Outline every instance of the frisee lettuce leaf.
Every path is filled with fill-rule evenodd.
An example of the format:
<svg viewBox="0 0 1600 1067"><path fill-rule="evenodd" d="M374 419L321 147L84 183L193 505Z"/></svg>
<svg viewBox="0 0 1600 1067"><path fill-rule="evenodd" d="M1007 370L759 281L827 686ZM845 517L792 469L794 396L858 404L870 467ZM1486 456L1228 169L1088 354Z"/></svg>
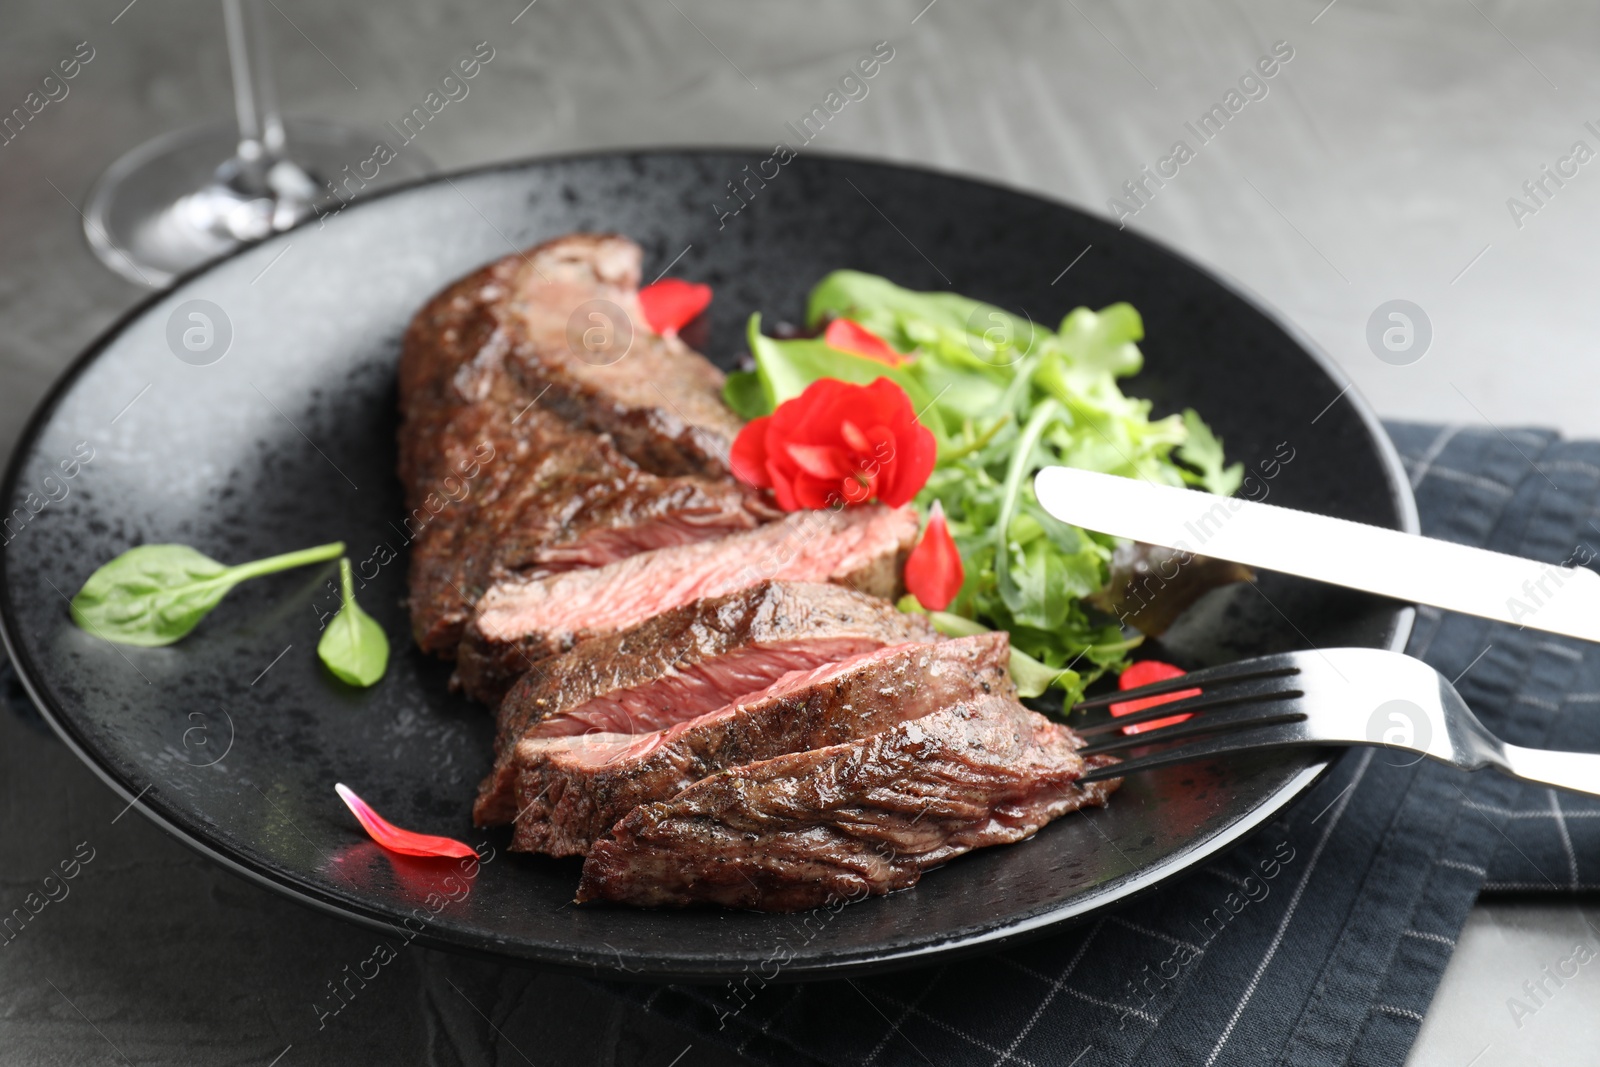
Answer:
<svg viewBox="0 0 1600 1067"><path fill-rule="evenodd" d="M822 279L809 296L806 322L815 329L831 318L849 318L914 358L900 368L830 348L821 338L778 340L761 335L759 316L751 316L748 339L756 370L730 375L724 397L745 418L763 416L819 378L832 377L863 384L884 376L901 384L938 443L938 463L915 504L923 511L940 499L967 572L963 588L945 612L928 613L941 632L956 633L967 627L1007 629L1017 653L1012 674L1030 697L1055 684L1070 706L1101 673L1124 666L1143 635L1127 635L1114 617L1084 601L1108 585L1115 539L1056 521L1033 496L1033 475L1044 466L1059 464L1225 494L1238 489L1243 469L1225 465L1222 444L1193 411L1153 420L1151 402L1123 394L1119 382L1142 368L1143 320L1130 304L1074 309L1055 329L958 294L913 292L872 274L837 270Z"/></svg>
<svg viewBox="0 0 1600 1067"><path fill-rule="evenodd" d="M1193 409L1185 409L1183 416L1187 439L1177 449L1177 458L1194 471L1193 475L1185 472L1186 480L1190 480L1217 495L1230 496L1241 486L1243 477L1243 464L1226 465L1222 443L1205 424Z"/></svg>

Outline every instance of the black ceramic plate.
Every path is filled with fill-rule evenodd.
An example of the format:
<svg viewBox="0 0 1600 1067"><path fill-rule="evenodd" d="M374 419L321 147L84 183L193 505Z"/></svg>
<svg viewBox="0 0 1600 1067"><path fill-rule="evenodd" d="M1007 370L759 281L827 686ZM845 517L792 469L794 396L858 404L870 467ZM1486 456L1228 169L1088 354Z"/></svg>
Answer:
<svg viewBox="0 0 1600 1067"><path fill-rule="evenodd" d="M1062 819L1026 843L976 852L926 876L916 889L848 906L798 939L788 918L710 910L661 912L570 905L579 865L504 852L504 838L472 829L469 804L492 751L489 716L447 690L448 668L419 656L406 637L404 515L395 470L395 369L401 332L414 310L447 282L491 259L573 229L615 230L647 249L646 278L663 271L711 283L717 292L707 351L725 366L737 358L748 313L799 318L808 287L830 268L860 267L918 289L952 288L1053 322L1072 307L1131 300L1145 316L1147 369L1129 390L1153 399L1158 413L1196 406L1246 465L1293 452L1271 483L1272 501L1390 527L1415 528L1407 483L1379 425L1337 372L1284 323L1235 288L1157 245L1064 206L970 181L878 164L816 158L790 161L735 215L727 184L756 171L765 155L662 151L506 165L395 191L231 257L139 307L79 361L36 416L7 475L3 599L4 641L36 700L67 742L116 789L179 839L262 884L341 916L389 930L408 919L426 942L554 965L655 978L712 978L789 951L788 979L913 964L941 954L982 950L1114 904L1174 876L1238 840L1303 791L1325 766L1314 754L1239 760L1129 780L1106 810ZM333 607L329 567L270 577L240 587L182 644L154 651L109 645L72 627L66 601L96 566L140 542L184 542L229 563L340 539L369 580L360 598L395 643L389 674L368 692L345 688L314 657L320 613ZM1265 574L1259 585L1212 593L1168 638L1165 652L1192 666L1310 644L1401 647L1410 610L1382 600ZM439 864L391 857L367 841L332 789L346 782L396 823L495 847L465 896Z"/></svg>

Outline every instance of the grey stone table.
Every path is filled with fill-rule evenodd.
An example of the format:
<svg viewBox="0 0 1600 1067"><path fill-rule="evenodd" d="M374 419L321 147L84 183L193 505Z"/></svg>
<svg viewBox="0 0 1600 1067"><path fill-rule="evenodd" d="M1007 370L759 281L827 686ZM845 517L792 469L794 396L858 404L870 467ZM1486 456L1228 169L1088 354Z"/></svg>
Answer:
<svg viewBox="0 0 1600 1067"><path fill-rule="evenodd" d="M1526 6L1507 0L1072 0L981 4L959 0L829 0L804 4L721 0L436 0L369 4L274 0L267 12L288 113L375 128L401 119L477 41L497 52L470 92L430 122L416 144L445 169L537 153L658 144L772 145L873 42L891 41L895 58L810 149L877 156L982 176L1111 213L1237 278L1309 330L1385 415L1471 424L1544 424L1587 437L1600 434L1600 365L1585 348L1600 332L1593 247L1600 194L1600 68L1600 9L1571 0ZM200 860L128 811L54 740L9 714L0 719L0 895L19 898L83 843L93 854L70 889L0 953L0 1063L208 1063L502 1062L713 1065L739 1059L567 980L416 950L403 963L411 978L365 996L310 1040L285 1049L327 980L368 951L364 933L280 900ZM0 450L9 450L28 412L72 355L143 294L100 267L84 247L77 210L95 176L124 150L165 130L229 114L219 9L164 0L14 1L0 10L0 114L20 105L51 67L87 41L94 54L69 89L0 146ZM1579 985L1518 1027L1504 1008L1520 979L1593 935L1578 904L1500 900L1475 911L1409 1062L1415 1065L1588 1062L1600 987ZM1368 342L1374 311L1396 298L1417 304L1426 322L1398 352ZM1241 81L1274 49L1281 59L1272 78Z"/></svg>

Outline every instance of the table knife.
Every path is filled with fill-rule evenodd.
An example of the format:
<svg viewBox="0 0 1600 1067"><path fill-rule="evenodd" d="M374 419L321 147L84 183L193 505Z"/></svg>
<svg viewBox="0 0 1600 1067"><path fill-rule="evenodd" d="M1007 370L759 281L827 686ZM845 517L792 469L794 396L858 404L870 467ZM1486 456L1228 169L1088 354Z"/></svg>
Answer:
<svg viewBox="0 0 1600 1067"><path fill-rule="evenodd" d="M1586 544L1575 545L1562 564L1547 563L1237 497L1227 497L1135 479L1056 466L1042 469L1035 480L1035 493L1044 510L1061 521L1117 537L1216 558L1551 633L1600 642L1600 575L1583 567L1597 556Z"/></svg>

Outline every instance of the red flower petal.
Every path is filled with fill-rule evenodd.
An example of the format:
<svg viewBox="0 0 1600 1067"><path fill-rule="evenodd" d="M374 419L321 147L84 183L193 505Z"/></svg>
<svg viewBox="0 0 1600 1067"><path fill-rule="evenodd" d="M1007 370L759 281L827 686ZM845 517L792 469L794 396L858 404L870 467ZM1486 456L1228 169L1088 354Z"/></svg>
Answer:
<svg viewBox="0 0 1600 1067"><path fill-rule="evenodd" d="M1186 672L1172 665L1159 661L1147 660L1131 664L1119 677L1119 690L1127 690L1153 683L1183 676ZM1199 687L1162 695L1110 704L1112 716L1122 716L1178 700L1200 695L1202 691ZM1192 716L1187 713L1123 727L1123 734L1133 735L1185 721Z"/></svg>
<svg viewBox="0 0 1600 1067"><path fill-rule="evenodd" d="M936 500L931 510L926 530L908 558L904 570L905 585L923 607L930 610L943 611L955 598L964 582L964 569L959 552L949 532L941 502Z"/></svg>
<svg viewBox="0 0 1600 1067"><path fill-rule="evenodd" d="M926 483L935 465L937 453L937 443L931 431L919 423L913 423L908 430L896 436L897 445L891 468L894 474L893 483L883 487L880 498L884 504L897 507L911 501Z"/></svg>
<svg viewBox="0 0 1600 1067"><path fill-rule="evenodd" d="M836 479L848 477L853 468L849 458L841 449L826 446L791 443L784 446L784 450L804 474L821 479Z"/></svg>
<svg viewBox="0 0 1600 1067"><path fill-rule="evenodd" d="M701 314L712 300L712 289L708 286L679 279L663 279L638 291L637 295L645 320L652 330L661 335L675 333Z"/></svg>
<svg viewBox="0 0 1600 1067"><path fill-rule="evenodd" d="M841 479L818 479L801 473L796 479L793 486L796 501L800 508L819 510L830 507L836 501L840 500L846 481ZM854 502L862 502L866 497L856 497ZM844 497L847 501L853 498Z"/></svg>
<svg viewBox="0 0 1600 1067"><path fill-rule="evenodd" d="M350 789L342 784L335 784L336 791L376 843L389 850L406 855L425 857L464 857L476 855L475 849L459 841L445 837L415 833L396 827L383 818Z"/></svg>
<svg viewBox="0 0 1600 1067"><path fill-rule="evenodd" d="M788 511L866 503L874 499L895 507L907 504L924 485L933 466L937 447L932 433L919 423L906 392L890 379L880 378L866 386L825 378L811 383L800 395L784 402L769 416L751 422L736 436L729 463L737 477L749 484L772 488L779 506Z"/></svg>
<svg viewBox="0 0 1600 1067"><path fill-rule="evenodd" d="M895 368L907 362L907 358L878 336L856 323L846 319L834 319L827 327L823 335L824 343L839 351L875 360Z"/></svg>
<svg viewBox="0 0 1600 1067"><path fill-rule="evenodd" d="M773 486L773 479L767 468L767 454L766 439L772 416L763 416L749 422L740 430L730 449L729 468L738 480L760 488L767 488Z"/></svg>
<svg viewBox="0 0 1600 1067"><path fill-rule="evenodd" d="M804 508L811 508L817 505L803 504L797 499L793 480L788 473L781 469L774 466L768 468L773 480L772 487L777 503L782 510L791 512Z"/></svg>
<svg viewBox="0 0 1600 1067"><path fill-rule="evenodd" d="M858 455L872 453L873 443L868 437L854 422L847 418L840 422L840 434L846 444L852 452Z"/></svg>

